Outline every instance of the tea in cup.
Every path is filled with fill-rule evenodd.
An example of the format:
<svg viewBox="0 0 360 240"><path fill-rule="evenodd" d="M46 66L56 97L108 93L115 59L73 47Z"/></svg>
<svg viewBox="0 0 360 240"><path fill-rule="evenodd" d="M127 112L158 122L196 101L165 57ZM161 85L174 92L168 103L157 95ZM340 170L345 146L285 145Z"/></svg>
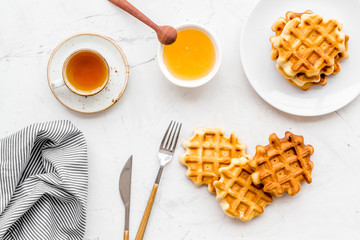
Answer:
<svg viewBox="0 0 360 240"><path fill-rule="evenodd" d="M62 72L62 78L52 81L51 85L55 88L61 87L65 85L73 92L79 95L83 96L87 96L94 95L100 92L107 85L109 78L110 73L108 64L103 56L99 55L101 54L96 51L91 49L81 49L72 53L65 61L63 65Z"/></svg>

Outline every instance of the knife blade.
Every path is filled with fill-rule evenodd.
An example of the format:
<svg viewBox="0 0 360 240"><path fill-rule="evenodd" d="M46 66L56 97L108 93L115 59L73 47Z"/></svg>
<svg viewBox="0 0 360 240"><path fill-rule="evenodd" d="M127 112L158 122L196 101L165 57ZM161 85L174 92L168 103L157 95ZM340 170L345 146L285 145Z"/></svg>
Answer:
<svg viewBox="0 0 360 240"><path fill-rule="evenodd" d="M125 164L121 172L119 182L119 189L121 197L125 207L125 220L124 235L124 239L127 234L128 237L129 225L130 204L131 184L132 163L132 160L133 156L131 155Z"/></svg>

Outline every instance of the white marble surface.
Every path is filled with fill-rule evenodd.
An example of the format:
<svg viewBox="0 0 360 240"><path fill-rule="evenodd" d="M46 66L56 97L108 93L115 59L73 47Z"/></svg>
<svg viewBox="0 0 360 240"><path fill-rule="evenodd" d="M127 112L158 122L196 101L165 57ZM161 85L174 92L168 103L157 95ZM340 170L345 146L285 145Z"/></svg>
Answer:
<svg viewBox="0 0 360 240"><path fill-rule="evenodd" d="M254 154L256 144L266 144L270 133L275 132L282 136L287 129L305 136L305 142L314 145L315 152L312 158L315 164L312 185L303 184L301 192L296 196L277 199L265 209L265 213L247 224L226 217L212 195L208 193L206 187L197 188L184 176L185 168L178 163L177 158L184 151L179 147L174 160L166 167L146 233L145 239L169 239L176 240L209 239L356 239L360 234L360 186L360 123L360 102L359 98L343 109L325 116L309 118L296 117L280 112L266 103L252 90L242 70L239 52L239 41L242 25L254 2L250 0L180 0L176 1L156 0L131 0L158 23L175 25L190 21L205 24L219 37L223 50L223 63L217 77L207 85L196 89L182 89L171 84L162 76L157 65L156 54L158 44L153 31L104 0L31 0L2 1L0 11L0 138L5 136L31 123L57 119L69 119L85 133L89 150L89 185L87 238L97 237L101 240L122 239L124 211L117 186L120 170L130 154L134 155L130 236L134 238L158 168L158 163L155 155L164 130L172 118L184 123L181 139L190 138L193 128L203 126L214 126L223 127L229 135L233 129L248 146L248 152ZM80 32L97 32L113 38L123 49L130 65L130 77L128 87L124 95L116 105L107 111L92 115L85 115L73 112L63 107L54 97L48 87L46 76L46 65L52 50L59 42L68 36Z"/></svg>

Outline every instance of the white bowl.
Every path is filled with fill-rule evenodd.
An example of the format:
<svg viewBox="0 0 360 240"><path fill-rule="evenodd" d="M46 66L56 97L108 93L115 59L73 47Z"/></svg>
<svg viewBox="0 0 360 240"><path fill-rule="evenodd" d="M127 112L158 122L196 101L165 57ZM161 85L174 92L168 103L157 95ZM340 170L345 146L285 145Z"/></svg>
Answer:
<svg viewBox="0 0 360 240"><path fill-rule="evenodd" d="M157 55L158 61L159 66L162 72L169 81L178 86L192 88L201 86L208 82L215 76L219 69L221 63L222 57L222 52L219 44L214 34L209 30L205 27L199 24L191 23L185 23L175 27L178 31L188 29L192 29L199 30L204 33L209 37L213 44L215 49L216 56L216 60L215 64L213 68L209 73L209 74L201 78L193 80L185 80L177 78L170 73L164 63L163 58L163 49L164 45L160 44Z"/></svg>

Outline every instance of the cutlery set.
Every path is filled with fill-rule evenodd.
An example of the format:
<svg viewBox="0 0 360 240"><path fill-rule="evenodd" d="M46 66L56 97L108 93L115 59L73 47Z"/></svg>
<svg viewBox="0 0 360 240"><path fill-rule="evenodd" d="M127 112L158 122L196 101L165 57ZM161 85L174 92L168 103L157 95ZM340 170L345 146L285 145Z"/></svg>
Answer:
<svg viewBox="0 0 360 240"><path fill-rule="evenodd" d="M159 148L158 153L158 158L160 163L160 167L152 189L151 193L142 218L135 240L139 240L143 239L147 224L149 218L160 181L163 170L166 164L167 164L172 160L179 136L181 130L182 124L175 121L171 121L165 133ZM119 184L119 189L121 197L125 207L125 217L124 236L124 240L129 240L129 228L130 206L131 180L132 166L132 162L133 156L131 155L125 164L120 175Z"/></svg>

